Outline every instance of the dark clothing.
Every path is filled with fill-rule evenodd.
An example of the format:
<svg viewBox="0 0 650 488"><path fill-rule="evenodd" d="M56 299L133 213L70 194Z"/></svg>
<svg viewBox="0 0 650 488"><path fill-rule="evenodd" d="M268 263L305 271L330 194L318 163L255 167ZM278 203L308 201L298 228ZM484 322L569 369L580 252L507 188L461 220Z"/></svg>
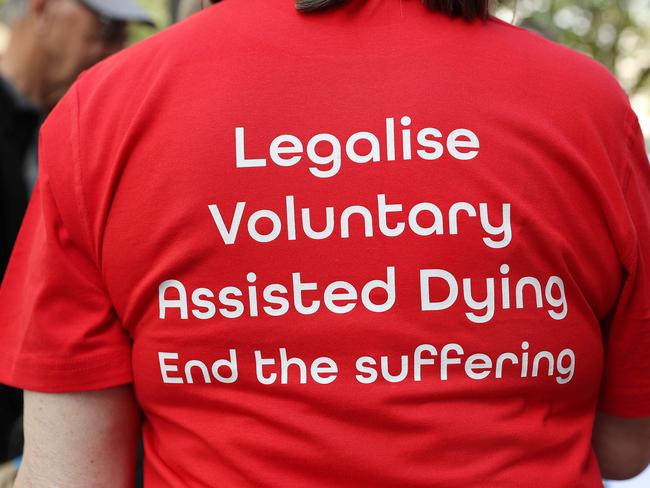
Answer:
<svg viewBox="0 0 650 488"><path fill-rule="evenodd" d="M30 190L25 180L26 162L36 140L36 134L42 118L41 113L22 98L4 79L0 78L0 281L3 276L26 208ZM20 391L0 384L0 463L17 453L9 447L16 422L21 412L22 395Z"/></svg>
<svg viewBox="0 0 650 488"><path fill-rule="evenodd" d="M25 160L35 140L36 133L42 119L41 113L22 98L9 84L6 80L0 78L0 279L3 275L27 205L29 190L25 181Z"/></svg>

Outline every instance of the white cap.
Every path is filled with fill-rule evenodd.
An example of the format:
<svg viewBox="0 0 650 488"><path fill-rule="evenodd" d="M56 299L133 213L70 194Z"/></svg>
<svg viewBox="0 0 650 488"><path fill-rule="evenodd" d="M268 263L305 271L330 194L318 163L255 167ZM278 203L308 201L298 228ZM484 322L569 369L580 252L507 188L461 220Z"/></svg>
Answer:
<svg viewBox="0 0 650 488"><path fill-rule="evenodd" d="M147 11L140 7L135 0L81 0L87 7L103 16L111 19L148 24L154 27L155 23Z"/></svg>

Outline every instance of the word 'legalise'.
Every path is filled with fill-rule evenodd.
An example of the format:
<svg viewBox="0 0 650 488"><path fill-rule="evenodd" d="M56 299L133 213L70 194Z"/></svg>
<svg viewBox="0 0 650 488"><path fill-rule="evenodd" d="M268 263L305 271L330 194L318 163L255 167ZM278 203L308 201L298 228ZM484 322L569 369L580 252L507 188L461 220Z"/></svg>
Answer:
<svg viewBox="0 0 650 488"><path fill-rule="evenodd" d="M435 128L427 127L418 131L415 140L419 148L415 151L419 158L430 161L440 159L446 151L456 160L471 160L477 156L480 145L477 135L469 129L458 128L448 134L444 144L438 140L443 138L442 132ZM371 132L363 131L352 134L344 144L345 154L350 161L357 163L379 162L382 158L382 148L386 161L396 161L396 144L395 123L393 118L385 118L385 144L383 148L378 137ZM321 167L312 167L308 170L317 178L329 178L335 176L341 168L343 144L336 136L328 133L319 133L310 138L306 146L306 155L310 162ZM298 164L302 159L305 149L302 141L294 135L283 134L273 138L268 151L270 159L278 166L288 167ZM236 168L266 167L267 158L246 158L244 127L237 127L235 131L236 161ZM410 128L411 118L405 115L400 121L402 127L400 132L401 158L404 162L413 159L413 136ZM359 150L358 145L363 145L364 150Z"/></svg>

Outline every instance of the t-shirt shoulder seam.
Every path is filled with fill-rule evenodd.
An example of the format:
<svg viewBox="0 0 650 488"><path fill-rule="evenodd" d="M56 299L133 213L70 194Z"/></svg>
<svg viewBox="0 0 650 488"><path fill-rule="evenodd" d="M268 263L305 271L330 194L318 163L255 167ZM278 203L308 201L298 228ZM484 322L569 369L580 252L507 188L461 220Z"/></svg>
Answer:
<svg viewBox="0 0 650 488"><path fill-rule="evenodd" d="M32 369L36 363L38 367L44 367L61 372L91 371L104 368L108 365L114 364L116 359L122 359L130 355L130 352L114 350L110 352L88 357L70 364L70 360L60 361L54 361L40 360L36 362L30 361L28 368L22 367L20 369ZM9 357L5 353L4 358ZM13 369L19 369L17 367Z"/></svg>
<svg viewBox="0 0 650 488"><path fill-rule="evenodd" d="M83 179L81 166L80 143L80 123L79 119L80 107L80 100L78 84L75 84L73 93L74 97L74 108L73 133L71 138L73 161L73 180L75 199L78 203L82 229L88 246L89 251L93 252L93 244L92 235L90 231L90 222L88 209L83 196L83 187L82 183ZM96 257L91 255L93 263Z"/></svg>
<svg viewBox="0 0 650 488"><path fill-rule="evenodd" d="M632 137L631 124L629 116L632 108L628 105L625 112L624 117L624 137L625 139L624 144L624 148L628 150L631 149L631 143ZM624 196L627 191L631 175L632 166L626 159L625 164L626 164L625 171L623 178L621 182L621 190Z"/></svg>
<svg viewBox="0 0 650 488"><path fill-rule="evenodd" d="M519 31L530 32L525 29L521 27L511 23L505 21L495 16L491 15L487 18L487 21L496 23L497 24Z"/></svg>
<svg viewBox="0 0 650 488"><path fill-rule="evenodd" d="M627 151L626 154L632 152L632 143L634 139L634 132L632 119L631 115L635 117L632 107L628 103L624 117L624 139L625 137L624 147ZM625 173L621 182L621 191L624 199L626 199L626 195L630 184L632 172L632 163L626 159L625 162L626 166ZM636 240L629 240L630 244L628 250L625 254L625 261L633 261L637 259L636 253L637 249Z"/></svg>

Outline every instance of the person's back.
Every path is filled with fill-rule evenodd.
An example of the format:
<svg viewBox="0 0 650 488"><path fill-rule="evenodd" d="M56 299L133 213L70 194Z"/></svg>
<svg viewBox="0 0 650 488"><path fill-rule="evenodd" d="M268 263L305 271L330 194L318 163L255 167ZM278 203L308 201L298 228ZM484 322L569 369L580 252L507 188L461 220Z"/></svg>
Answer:
<svg viewBox="0 0 650 488"><path fill-rule="evenodd" d="M146 486L204 486L597 487L602 483L590 440L596 407L615 416L650 417L647 347L648 303L648 170L637 122L615 80L590 59L495 19L469 22L426 11L418 1L367 1L306 15L284 0L225 1L87 72L46 123L43 173L32 212L41 204L44 217L29 220L21 238L21 250L45 248L38 257L13 261L3 293L2 320L20 323L6 342L23 350L1 352L2 379L39 392L99 389L132 381L144 415ZM63 326L42 330L37 311ZM602 333L617 345L605 359ZM19 307L35 313L18 319ZM47 358L33 354L47 347Z"/></svg>

